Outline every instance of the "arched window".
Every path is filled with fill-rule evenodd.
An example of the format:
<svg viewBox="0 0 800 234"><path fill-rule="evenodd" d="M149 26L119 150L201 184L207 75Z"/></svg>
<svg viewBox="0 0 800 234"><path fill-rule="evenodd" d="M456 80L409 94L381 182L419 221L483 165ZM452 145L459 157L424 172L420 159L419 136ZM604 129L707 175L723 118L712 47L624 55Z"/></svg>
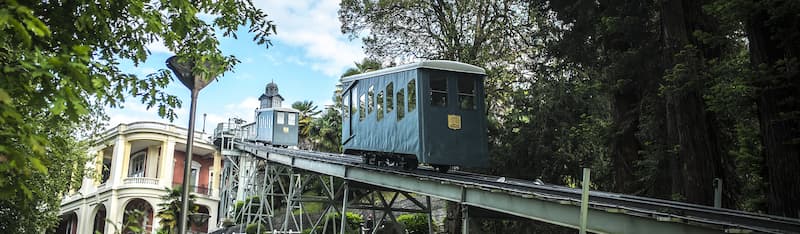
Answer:
<svg viewBox="0 0 800 234"><path fill-rule="evenodd" d="M393 94L394 96L393 84L391 81L386 87L386 112L387 114L394 110L394 103Z"/></svg>
<svg viewBox="0 0 800 234"><path fill-rule="evenodd" d="M382 119L384 115L383 105L384 103L384 91L380 91L377 95L377 101L376 99L377 107L377 112L376 117L378 121L382 120Z"/></svg>
<svg viewBox="0 0 800 234"><path fill-rule="evenodd" d="M404 91L401 87L401 89L399 89L396 95L398 97L396 98L397 104L397 119L398 121L402 119L403 118L405 114L404 109L405 104L404 102L405 100L404 95Z"/></svg>
<svg viewBox="0 0 800 234"><path fill-rule="evenodd" d="M416 84L414 79L413 79L408 82L407 87L408 106L407 111L409 113L415 110L416 106L416 99L417 101L416 94Z"/></svg>

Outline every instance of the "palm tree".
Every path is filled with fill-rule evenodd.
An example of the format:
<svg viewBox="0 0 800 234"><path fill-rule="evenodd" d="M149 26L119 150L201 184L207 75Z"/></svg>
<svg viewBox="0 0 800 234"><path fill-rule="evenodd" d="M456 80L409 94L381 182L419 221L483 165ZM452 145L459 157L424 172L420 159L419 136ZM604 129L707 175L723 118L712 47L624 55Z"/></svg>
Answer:
<svg viewBox="0 0 800 234"><path fill-rule="evenodd" d="M161 210L157 213L157 217L161 218L159 223L160 227L160 233L168 233L166 234L176 233L178 218L180 214L181 204L182 187L176 187L173 189L165 188L166 194L161 197L164 202L159 204ZM192 194L189 194L189 206L192 211L196 211L200 208L194 205L196 195ZM187 220L187 221L191 224L191 220Z"/></svg>
<svg viewBox="0 0 800 234"><path fill-rule="evenodd" d="M312 125L312 138L316 148L320 151L331 152L337 153L341 152L341 126L342 118L339 111L334 107L328 107L320 118L314 119L311 125Z"/></svg>
<svg viewBox="0 0 800 234"><path fill-rule="evenodd" d="M382 64L378 61L374 59L366 58L364 58L361 63L357 62L355 62L355 68L350 68L343 73L341 77L344 77L363 73L376 70L382 68Z"/></svg>
<svg viewBox="0 0 800 234"><path fill-rule="evenodd" d="M298 120L299 134L300 142L306 143L300 145L308 145L309 140L308 140L311 129L311 124L314 116L322 112L316 109L319 107L315 105L313 101L306 100L304 101L299 101L292 104L292 107L300 112Z"/></svg>

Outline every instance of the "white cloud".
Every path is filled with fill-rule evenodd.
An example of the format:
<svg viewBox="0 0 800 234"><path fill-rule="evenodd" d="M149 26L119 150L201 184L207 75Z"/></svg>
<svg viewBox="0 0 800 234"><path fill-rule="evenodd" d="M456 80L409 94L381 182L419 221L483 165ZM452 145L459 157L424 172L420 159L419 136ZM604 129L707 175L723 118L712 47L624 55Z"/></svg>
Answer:
<svg viewBox="0 0 800 234"><path fill-rule="evenodd" d="M140 103L138 99L129 97L123 104L123 108L107 108L106 111L109 117L108 126L113 127L121 123L130 123L140 121L151 121L165 123L169 123L169 120L158 116L158 108L155 107L148 109L145 104ZM189 121L182 121L182 119L180 118L187 119L188 111L186 108L180 108L175 110L178 116L172 123L182 127L187 123L180 124L180 123Z"/></svg>
<svg viewBox="0 0 800 234"><path fill-rule="evenodd" d="M257 98L253 97L248 97L243 100L237 103L231 104L226 105L225 108L227 110L247 110L252 111L259 106L260 102Z"/></svg>
<svg viewBox="0 0 800 234"><path fill-rule="evenodd" d="M279 0L264 0L256 1L255 5L263 10L269 15L269 19L274 20L278 32L275 38L283 43L293 46L302 47L306 57L311 59L310 63L312 68L331 76L337 77L347 68L352 66L353 62L359 61L365 56L358 42L350 42L346 36L341 34L337 12L339 8L338 1L323 0L319 1L311 0L295 0L291 1Z"/></svg>
<svg viewBox="0 0 800 234"><path fill-rule="evenodd" d="M152 53L156 53L175 54L170 49L166 47L161 39L158 39L145 45L146 48Z"/></svg>

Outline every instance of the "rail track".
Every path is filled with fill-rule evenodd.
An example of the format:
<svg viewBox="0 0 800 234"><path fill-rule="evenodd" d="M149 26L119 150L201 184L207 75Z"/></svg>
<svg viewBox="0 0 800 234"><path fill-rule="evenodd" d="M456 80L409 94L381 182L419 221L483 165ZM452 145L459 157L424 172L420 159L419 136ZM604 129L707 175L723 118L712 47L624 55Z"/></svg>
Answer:
<svg viewBox="0 0 800 234"><path fill-rule="evenodd" d="M699 205L673 201L597 191L590 191L589 202L590 208L607 212L646 217L665 222L680 222L709 227L729 233L745 233L749 232L770 233L800 233L800 220L788 218ZM363 164L361 156L309 151L292 149L276 148L244 142L236 142L235 144L257 150L335 164L343 165L397 175L415 177L420 180L430 180L472 187L491 191L504 192L532 199L542 199L563 204L580 205L581 190L562 186L545 184L535 181L531 181L458 171L452 171L448 173L440 173L431 168L423 167L413 170L404 170L399 168L381 167Z"/></svg>

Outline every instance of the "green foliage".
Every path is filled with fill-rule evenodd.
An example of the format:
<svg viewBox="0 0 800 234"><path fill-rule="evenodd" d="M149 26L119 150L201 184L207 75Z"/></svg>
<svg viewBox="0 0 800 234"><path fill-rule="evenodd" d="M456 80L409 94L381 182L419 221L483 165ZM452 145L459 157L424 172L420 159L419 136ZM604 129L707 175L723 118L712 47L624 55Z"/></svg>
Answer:
<svg viewBox="0 0 800 234"><path fill-rule="evenodd" d="M402 223L406 230L407 234L423 234L428 233L428 215L424 214L404 214L397 217L397 222ZM433 225L434 229L433 231L436 232L435 227L438 227L435 225Z"/></svg>
<svg viewBox="0 0 800 234"><path fill-rule="evenodd" d="M346 229L346 233L359 233L361 223L363 223L363 217L359 214L350 212L346 212L346 221L347 225ZM331 223L335 222L338 228L341 221L341 215L338 213L330 213L325 216L327 223ZM328 226L329 233L338 233L339 230L334 230Z"/></svg>
<svg viewBox="0 0 800 234"><path fill-rule="evenodd" d="M307 100L303 101L298 101L292 104L292 108L300 111L298 120L299 134L299 142L302 148L307 148L308 142L312 139L309 139L312 127L312 123L314 116L318 115L321 111L317 110L318 106L316 106L312 101Z"/></svg>
<svg viewBox="0 0 800 234"><path fill-rule="evenodd" d="M336 153L341 152L341 138L342 118L339 110L335 107L327 107L320 118L315 118L311 124L311 138L313 142L315 150L327 152L334 152Z"/></svg>
<svg viewBox="0 0 800 234"><path fill-rule="evenodd" d="M144 216L144 212L136 209L132 210L128 210L124 211L124 215L125 219L123 223L119 226L110 219L106 219L106 223L111 225L115 229L114 234L127 233L139 234L144 233L144 228L140 222ZM95 233L100 233L99 231Z"/></svg>
<svg viewBox="0 0 800 234"><path fill-rule="evenodd" d="M275 33L275 26L248 0L198 1L105 1L24 1L8 0L0 4L0 218L0 232L17 233L39 232L57 223L56 213L59 207L60 194L66 192L71 180L80 180L85 160L84 144L76 139L87 139L103 127L105 107L120 107L127 97L137 98L149 108L158 108L158 114L171 120L176 116L174 109L182 105L176 97L162 91L171 80L171 73L165 69L142 78L122 71L119 65L121 61L131 61L137 65L147 59L150 53L145 44L163 42L166 47L185 59L214 66L197 66L195 71L210 80L216 77L211 75L231 70L238 61L231 56L222 56L214 29L221 31L223 36L235 37L239 26L248 25L256 43L270 45L269 36ZM208 22L198 19L198 12L215 16Z"/></svg>
<svg viewBox="0 0 800 234"><path fill-rule="evenodd" d="M159 224L160 228L158 231L169 234L172 233L177 233L178 221L180 219L182 204L181 200L182 192L182 187L176 187L173 189L165 188L165 194L160 198L163 202L159 204L160 209L156 216L160 218ZM199 211L199 206L195 205L196 199L196 195L189 193L189 206L191 210L190 213ZM192 220L187 218L188 227L192 225Z"/></svg>
<svg viewBox="0 0 800 234"><path fill-rule="evenodd" d="M267 226L261 223L248 223L245 229L245 233L250 234L257 234L260 229L261 233L266 233L267 229Z"/></svg>
<svg viewBox="0 0 800 234"><path fill-rule="evenodd" d="M243 201L237 201L234 203L233 212L236 216L234 217L235 223L239 224L245 222L247 214L243 214L243 210L246 206L250 208L245 213L253 214L257 214L261 205L261 201L259 196L252 196L247 198ZM261 210L262 214L267 214L268 210L268 206L264 206ZM278 209L282 207L282 204L273 204L273 209Z"/></svg>
<svg viewBox="0 0 800 234"><path fill-rule="evenodd" d="M800 118L797 110L798 68L798 5L791 1L713 0L677 3L648 1L574 2L552 1L422 1L342 0L339 15L343 31L353 37L363 35L367 55L385 63L422 59L450 59L477 65L487 69L486 87L491 173L528 179L541 178L547 183L568 184L580 177L580 167L590 167L598 189L706 203L706 192L696 188L710 188L710 178L719 177L725 180L723 206L763 212L767 209L766 198L774 199L771 210L784 210L783 214L796 215L796 183L785 179L792 172L798 150ZM790 209L780 204L795 204ZM687 181L691 177L703 181Z"/></svg>

